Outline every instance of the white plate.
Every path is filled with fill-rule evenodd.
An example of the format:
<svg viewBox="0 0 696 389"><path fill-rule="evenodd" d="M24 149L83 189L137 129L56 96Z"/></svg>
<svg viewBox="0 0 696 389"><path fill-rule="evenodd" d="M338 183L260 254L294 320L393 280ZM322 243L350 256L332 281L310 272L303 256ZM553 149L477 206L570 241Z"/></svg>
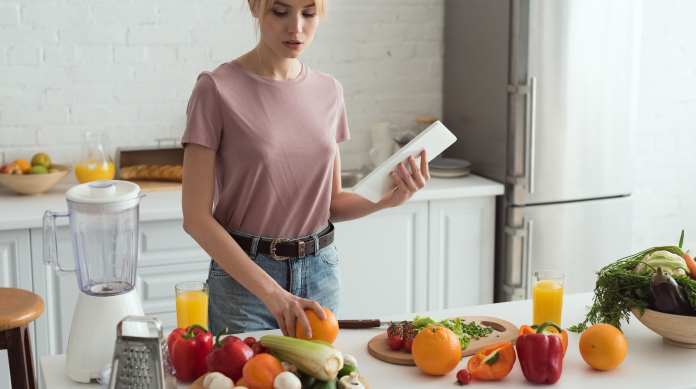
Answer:
<svg viewBox="0 0 696 389"><path fill-rule="evenodd" d="M447 170L431 169L430 171L431 177L440 178L451 178L468 176L471 173L469 169L463 170Z"/></svg>

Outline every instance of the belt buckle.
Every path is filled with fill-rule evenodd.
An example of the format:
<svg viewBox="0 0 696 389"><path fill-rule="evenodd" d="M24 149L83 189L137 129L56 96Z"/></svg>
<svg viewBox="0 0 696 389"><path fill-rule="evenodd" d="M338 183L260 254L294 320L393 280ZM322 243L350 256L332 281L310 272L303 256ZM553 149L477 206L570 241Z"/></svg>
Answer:
<svg viewBox="0 0 696 389"><path fill-rule="evenodd" d="M284 260L289 258L291 257L277 255L276 252L276 247L278 243L286 242L290 241L289 239L279 238L275 238L277 239L272 239L270 245L270 255L272 259L277 260Z"/></svg>

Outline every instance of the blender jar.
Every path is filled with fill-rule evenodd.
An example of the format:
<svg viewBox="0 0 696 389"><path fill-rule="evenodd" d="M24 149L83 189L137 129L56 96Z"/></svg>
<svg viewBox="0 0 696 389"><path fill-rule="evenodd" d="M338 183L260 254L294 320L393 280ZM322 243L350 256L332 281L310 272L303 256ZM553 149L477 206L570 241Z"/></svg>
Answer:
<svg viewBox="0 0 696 389"><path fill-rule="evenodd" d="M98 296L115 295L127 292L134 288L138 254L139 220L139 204L141 196L139 185L129 182L113 180L109 181L96 181L71 187L66 193L68 213L59 213L48 211L44 214L43 224L45 261L63 271L76 271L79 289L85 294ZM69 270L62 267L58 258L55 231L55 221L57 217L68 217L74 252L76 267Z"/></svg>

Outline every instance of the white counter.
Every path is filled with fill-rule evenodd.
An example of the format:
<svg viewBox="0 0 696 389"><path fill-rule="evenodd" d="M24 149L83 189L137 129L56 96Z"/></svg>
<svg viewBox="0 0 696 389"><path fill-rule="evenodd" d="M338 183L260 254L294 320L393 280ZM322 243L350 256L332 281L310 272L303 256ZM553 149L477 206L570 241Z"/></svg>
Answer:
<svg viewBox="0 0 696 389"><path fill-rule="evenodd" d="M581 358L578 349L578 335L571 334L569 347L564 361L563 374L553 388L662 388L696 388L696 381L690 369L696 364L696 350L680 348L665 344L661 338L634 319L623 328L629 345L629 351L623 364L613 371L601 372L589 368ZM357 358L361 373L367 377L373 389L398 388L441 388L458 387L454 384L456 370L466 366L467 358L463 359L457 369L442 378L423 375L417 368L387 364L371 357L366 350L367 341L385 329L370 329L365 330L342 330L335 344L338 349ZM531 301L527 301L485 305L425 313L437 319L461 315L487 315L499 317L519 325L531 321ZM41 359L40 364L46 385L44 389L93 388L97 385L74 384L63 375L64 356L50 356ZM567 295L563 317L564 326L576 323L584 316L585 308L591 301L592 294ZM528 383L523 377L518 361L512 372L503 381L490 383L475 381L470 384L476 386L515 388L524 387L540 387ZM405 319L407 317L386 317L381 319ZM249 335L258 336L263 333L256 332Z"/></svg>
<svg viewBox="0 0 696 389"><path fill-rule="evenodd" d="M41 227L44 210L65 211L66 207L64 193L75 182L62 182L44 194L32 196L17 195L4 188L0 188L0 231L17 229ZM502 194L505 186L494 181L473 175L468 177L449 179L432 179L425 188L414 195L412 201L421 201L448 198L494 196ZM142 200L140 212L140 221L149 221L173 219L181 218L181 193L178 189L168 191L148 192L146 197ZM58 223L66 221L58 219Z"/></svg>

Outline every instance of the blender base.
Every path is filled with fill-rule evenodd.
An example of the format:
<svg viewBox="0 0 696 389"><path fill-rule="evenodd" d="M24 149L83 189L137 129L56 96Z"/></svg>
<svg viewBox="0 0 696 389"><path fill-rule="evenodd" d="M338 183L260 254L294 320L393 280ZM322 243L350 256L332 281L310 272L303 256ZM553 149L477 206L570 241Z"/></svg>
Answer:
<svg viewBox="0 0 696 389"><path fill-rule="evenodd" d="M141 300L136 290L132 289L128 292L113 296L92 296L80 292L72 319L66 354L66 372L68 377L76 382L88 383L100 377L101 370L111 364L116 337L116 326L120 320L129 315L144 315Z"/></svg>

